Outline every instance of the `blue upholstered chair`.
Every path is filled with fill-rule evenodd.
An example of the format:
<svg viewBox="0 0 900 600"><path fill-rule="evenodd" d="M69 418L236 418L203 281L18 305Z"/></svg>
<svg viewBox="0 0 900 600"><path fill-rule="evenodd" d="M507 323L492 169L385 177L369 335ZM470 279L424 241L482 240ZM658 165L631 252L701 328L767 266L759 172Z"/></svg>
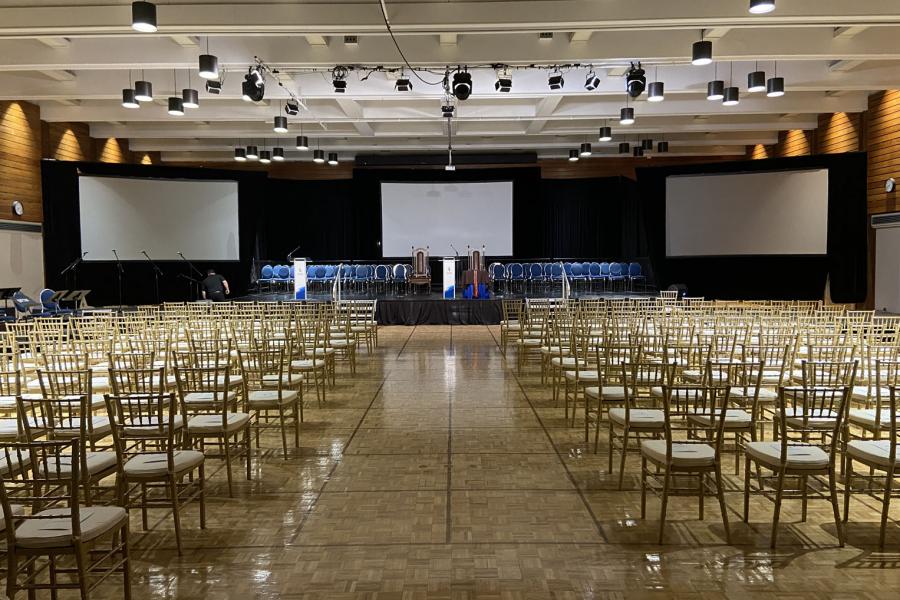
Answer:
<svg viewBox="0 0 900 600"><path fill-rule="evenodd" d="M374 267L372 280L375 287L381 286L383 289L387 287L390 281L390 276L391 270L389 266L381 264Z"/></svg>
<svg viewBox="0 0 900 600"><path fill-rule="evenodd" d="M609 268L610 270L608 279L614 290L616 282L622 282L623 291L624 291L626 278L625 272L625 268L622 263L615 262L611 263Z"/></svg>
<svg viewBox="0 0 900 600"><path fill-rule="evenodd" d="M271 289L274 277L274 270L272 266L267 264L262 267L260 271L260 275L257 281L257 285L262 292L264 288Z"/></svg>
<svg viewBox="0 0 900 600"><path fill-rule="evenodd" d="M552 282L552 269L553 263L543 263L543 276L544 282Z"/></svg>
<svg viewBox="0 0 900 600"><path fill-rule="evenodd" d="M599 262L590 262L588 270L588 280L589 280L591 289L593 289L593 282L601 280L601 268Z"/></svg>
<svg viewBox="0 0 900 600"><path fill-rule="evenodd" d="M531 263L529 270L529 282L533 290L535 283L544 283L545 281L544 266L540 263Z"/></svg>
<svg viewBox="0 0 900 600"><path fill-rule="evenodd" d="M610 263L606 262L600 262L600 280L602 280L604 292L607 288L607 283L609 282L610 270Z"/></svg>
<svg viewBox="0 0 900 600"><path fill-rule="evenodd" d="M550 275L550 282L562 282L563 267L557 262L555 263L550 263L551 270Z"/></svg>
<svg viewBox="0 0 900 600"><path fill-rule="evenodd" d="M507 282L507 271L505 266L501 263L492 263L489 267L489 276L491 280L493 289L503 291Z"/></svg>
<svg viewBox="0 0 900 600"><path fill-rule="evenodd" d="M524 285L525 277L523 266L519 263L510 263L508 266L508 279L511 289L518 282L520 286Z"/></svg>
<svg viewBox="0 0 900 600"><path fill-rule="evenodd" d="M633 291L635 282L640 281L645 290L646 288L646 276L642 272L641 264L636 262L631 262L628 266L628 281L630 289Z"/></svg>
<svg viewBox="0 0 900 600"><path fill-rule="evenodd" d="M393 266L392 273L392 280L395 288L395 292L401 287L403 287L405 291L408 287L408 273L405 265L397 263Z"/></svg>

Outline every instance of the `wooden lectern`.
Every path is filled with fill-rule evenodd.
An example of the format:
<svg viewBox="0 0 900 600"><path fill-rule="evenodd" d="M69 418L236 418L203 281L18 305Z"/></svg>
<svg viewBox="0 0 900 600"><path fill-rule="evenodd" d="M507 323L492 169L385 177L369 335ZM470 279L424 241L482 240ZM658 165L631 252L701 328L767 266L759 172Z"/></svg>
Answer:
<svg viewBox="0 0 900 600"><path fill-rule="evenodd" d="M485 247L483 244L480 249L476 248L467 247L468 255L468 260L467 269L464 274L464 288L470 284L473 286L473 297L479 297L478 289L480 284L489 285L489 279L488 273L485 268Z"/></svg>

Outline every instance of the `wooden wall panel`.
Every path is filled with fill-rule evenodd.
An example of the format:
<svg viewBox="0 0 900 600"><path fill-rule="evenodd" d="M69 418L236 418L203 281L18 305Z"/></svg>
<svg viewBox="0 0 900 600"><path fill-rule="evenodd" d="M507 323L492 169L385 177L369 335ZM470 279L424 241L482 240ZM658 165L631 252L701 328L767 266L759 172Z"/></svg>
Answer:
<svg viewBox="0 0 900 600"><path fill-rule="evenodd" d="M41 127L39 106L19 101L0 101L0 219L34 222L42 222L42 203L40 170L41 148ZM10 205L15 200L22 202L26 212L20 217L14 215Z"/></svg>
<svg viewBox="0 0 900 600"><path fill-rule="evenodd" d="M133 156L129 149L128 140L115 138L99 138L94 140L94 154L97 161L111 163L126 163L133 162Z"/></svg>
<svg viewBox="0 0 900 600"><path fill-rule="evenodd" d="M889 90L870 95L866 120L866 137L868 156L868 210L869 214L900 210L900 194L896 190L889 194L885 192L885 181L891 176L900 182L900 90Z"/></svg>
<svg viewBox="0 0 900 600"><path fill-rule="evenodd" d="M49 158L66 161L94 161L96 158L93 140L90 136L88 125L83 123L45 123L43 128L44 134L44 158Z"/></svg>
<svg viewBox="0 0 900 600"><path fill-rule="evenodd" d="M818 118L818 126L816 132L816 152L820 154L852 152L858 151L862 148L863 134L863 118L861 113L845 113L841 112L820 114Z"/></svg>

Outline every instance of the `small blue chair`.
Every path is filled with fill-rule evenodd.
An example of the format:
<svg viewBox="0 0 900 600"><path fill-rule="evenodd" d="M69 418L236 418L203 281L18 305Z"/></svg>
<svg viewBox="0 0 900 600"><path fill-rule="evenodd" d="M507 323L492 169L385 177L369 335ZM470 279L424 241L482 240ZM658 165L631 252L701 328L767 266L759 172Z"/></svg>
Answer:
<svg viewBox="0 0 900 600"><path fill-rule="evenodd" d="M407 271L404 264L397 264L393 265L392 274L392 280L394 284L395 292L402 286L404 289L408 289Z"/></svg>
<svg viewBox="0 0 900 600"><path fill-rule="evenodd" d="M553 263L544 263L543 268L543 279L546 284L552 281L552 267Z"/></svg>
<svg viewBox="0 0 900 600"><path fill-rule="evenodd" d="M501 263L492 263L489 267L489 274L493 288L498 289L502 292L507 283L507 268Z"/></svg>
<svg viewBox="0 0 900 600"><path fill-rule="evenodd" d="M562 282L563 267L558 263L550 263L551 270L550 275L550 282Z"/></svg>
<svg viewBox="0 0 900 600"><path fill-rule="evenodd" d="M275 272L275 282L278 287L283 287L287 289L290 276L290 268L286 265L277 265L274 270Z"/></svg>
<svg viewBox="0 0 900 600"><path fill-rule="evenodd" d="M616 282L622 282L623 291L625 291L625 287L626 277L622 263L614 262L610 264L609 278L608 278L614 290Z"/></svg>
<svg viewBox="0 0 900 600"><path fill-rule="evenodd" d="M593 282L601 279L601 270L599 262L591 262L589 266L588 273L588 277L590 284L591 289L593 289Z"/></svg>
<svg viewBox="0 0 900 600"><path fill-rule="evenodd" d="M378 265L374 267L372 280L376 290L380 284L384 289L388 286L390 279L390 268L386 265Z"/></svg>
<svg viewBox="0 0 900 600"><path fill-rule="evenodd" d="M512 263L508 265L508 280L511 287L517 282L523 285L525 280L525 273L522 264L518 263Z"/></svg>
<svg viewBox="0 0 900 600"><path fill-rule="evenodd" d="M274 277L274 270L272 266L267 264L262 267L260 271L260 275L257 281L258 286L261 292L263 287L264 286L270 289L272 285Z"/></svg>
<svg viewBox="0 0 900 600"><path fill-rule="evenodd" d="M535 283L545 283L544 269L543 265L539 263L531 263L529 270L529 282L533 290L533 288Z"/></svg>
<svg viewBox="0 0 900 600"><path fill-rule="evenodd" d="M635 288L634 285L636 281L642 282L643 289L646 290L646 276L642 272L641 264L636 262L631 262L628 266L628 277L629 287L633 292Z"/></svg>

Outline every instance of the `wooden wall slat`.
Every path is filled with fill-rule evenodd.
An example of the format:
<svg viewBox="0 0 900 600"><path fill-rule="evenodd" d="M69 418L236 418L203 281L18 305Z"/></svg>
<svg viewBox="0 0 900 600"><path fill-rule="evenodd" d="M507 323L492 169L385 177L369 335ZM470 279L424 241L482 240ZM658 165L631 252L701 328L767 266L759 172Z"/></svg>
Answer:
<svg viewBox="0 0 900 600"><path fill-rule="evenodd" d="M43 219L40 171L41 145L41 127L39 106L25 102L13 101L0 101L0 218L40 223ZM10 208L14 200L20 201L24 207L24 215L17 217Z"/></svg>

